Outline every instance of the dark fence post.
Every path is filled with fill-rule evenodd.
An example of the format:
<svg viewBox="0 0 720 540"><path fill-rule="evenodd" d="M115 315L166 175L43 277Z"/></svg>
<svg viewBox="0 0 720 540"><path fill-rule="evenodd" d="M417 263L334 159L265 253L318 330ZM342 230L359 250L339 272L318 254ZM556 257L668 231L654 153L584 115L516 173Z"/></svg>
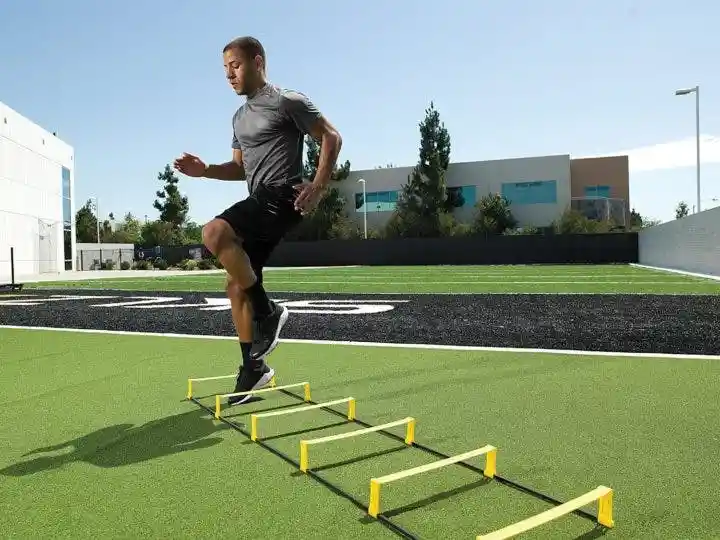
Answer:
<svg viewBox="0 0 720 540"><path fill-rule="evenodd" d="M11 277L11 286L15 286L15 278L14 257L14 247L10 247L10 255Z"/></svg>

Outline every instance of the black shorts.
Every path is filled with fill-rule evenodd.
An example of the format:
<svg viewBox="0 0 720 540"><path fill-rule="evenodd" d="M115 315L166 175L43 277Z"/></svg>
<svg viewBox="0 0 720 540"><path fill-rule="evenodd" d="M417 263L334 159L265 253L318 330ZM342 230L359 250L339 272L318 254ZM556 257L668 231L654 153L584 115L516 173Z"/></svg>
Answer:
<svg viewBox="0 0 720 540"><path fill-rule="evenodd" d="M237 236L242 239L242 245L250 260L254 271L260 281L262 280L262 270L273 251L288 231L298 224L302 219L301 213L294 208L295 191L292 186L285 186L278 188L269 188L260 184L248 198L237 203L227 209L216 217L225 221L231 226Z"/></svg>

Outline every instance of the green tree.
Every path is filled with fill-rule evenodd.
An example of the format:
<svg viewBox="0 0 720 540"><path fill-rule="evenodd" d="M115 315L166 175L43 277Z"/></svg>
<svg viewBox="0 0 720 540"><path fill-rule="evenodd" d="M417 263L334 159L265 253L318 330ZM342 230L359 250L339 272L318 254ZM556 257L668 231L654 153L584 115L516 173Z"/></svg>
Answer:
<svg viewBox="0 0 720 540"><path fill-rule="evenodd" d="M341 195L339 190L332 184L345 180L350 174L350 162L346 160L341 166L336 166L331 177L331 181L327 191L314 210L304 218L300 224L288 233L286 240L321 240L347 237L350 224L345 212L345 200ZM312 181L316 174L319 162L321 145L309 136L306 139L306 158L303 169L303 175L307 180Z"/></svg>
<svg viewBox="0 0 720 540"><path fill-rule="evenodd" d="M123 221L119 223L116 229L112 233L113 242L139 244L142 242L142 226L139 220L134 217L129 211Z"/></svg>
<svg viewBox="0 0 720 540"><path fill-rule="evenodd" d="M173 228L173 224L171 223L156 220L154 221L150 221L142 225L142 244L144 247L167 246L175 244L177 237L176 231Z"/></svg>
<svg viewBox="0 0 720 540"><path fill-rule="evenodd" d="M562 215L553 225L555 232L559 234L605 233L613 229L613 223L605 220L601 221L590 219L577 210L571 209L567 209Z"/></svg>
<svg viewBox="0 0 720 540"><path fill-rule="evenodd" d="M442 214L451 212L457 201L447 195L446 174L450 161L451 142L449 133L441 119L439 113L431 102L430 107L425 110L425 118L419 124L420 137L419 160L399 194L396 209L387 226L388 235L395 236L421 237L438 236L443 222Z"/></svg>
<svg viewBox="0 0 720 540"><path fill-rule="evenodd" d="M681 201L677 206L675 210L676 218L676 219L680 219L687 216L689 213L689 208L687 204L685 201Z"/></svg>
<svg viewBox="0 0 720 540"><path fill-rule="evenodd" d="M639 229L643 227L643 219L641 215L633 208L630 213L629 228L632 229Z"/></svg>
<svg viewBox="0 0 720 540"><path fill-rule="evenodd" d="M85 205L80 208L76 213L75 219L76 233L76 241L80 243L94 243L98 241L97 234L97 220L93 208L92 200L88 200Z"/></svg>
<svg viewBox="0 0 720 540"><path fill-rule="evenodd" d="M170 224L173 231L175 243L179 243L182 236L182 229L186 222L189 209L189 205L188 198L180 193L178 186L179 179L174 173L170 166L166 165L163 171L158 174L158 180L164 184L163 189L156 192L157 199L153 202L153 207L160 212L159 221Z"/></svg>
<svg viewBox="0 0 720 540"><path fill-rule="evenodd" d="M197 223L193 221L190 221L185 224L183 231L183 237L184 243L189 244L202 244L202 226Z"/></svg>
<svg viewBox="0 0 720 540"><path fill-rule="evenodd" d="M473 231L478 234L491 235L503 234L506 230L516 228L517 222L510 210L510 201L499 193L484 195L476 205L477 212L473 224Z"/></svg>

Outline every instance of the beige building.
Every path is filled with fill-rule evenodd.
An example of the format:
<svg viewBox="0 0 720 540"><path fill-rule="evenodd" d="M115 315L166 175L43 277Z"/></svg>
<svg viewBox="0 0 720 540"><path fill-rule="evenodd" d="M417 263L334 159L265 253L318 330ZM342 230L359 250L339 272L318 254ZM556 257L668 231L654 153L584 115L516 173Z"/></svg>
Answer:
<svg viewBox="0 0 720 540"><path fill-rule="evenodd" d="M447 172L447 184L463 202L454 212L459 221L470 221L475 213L475 204L487 193L500 193L510 200L512 212L521 227L542 227L550 225L569 207L576 208L589 217L612 217L620 223L629 221L629 165L627 156L571 159L569 155L545 156L471 162L451 163ZM391 216L403 185L407 183L413 167L398 167L354 171L338 187L348 203L348 215L356 217L356 222L361 226L366 211L369 229L381 227ZM363 200L363 183L366 191Z"/></svg>

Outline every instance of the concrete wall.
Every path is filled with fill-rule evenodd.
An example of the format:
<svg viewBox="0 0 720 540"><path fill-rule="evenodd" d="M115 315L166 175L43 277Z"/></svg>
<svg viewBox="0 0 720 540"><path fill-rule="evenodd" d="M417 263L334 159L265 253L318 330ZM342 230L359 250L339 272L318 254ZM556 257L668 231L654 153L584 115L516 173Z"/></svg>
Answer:
<svg viewBox="0 0 720 540"><path fill-rule="evenodd" d="M67 268L72 269L75 257L74 244L75 233L74 218L74 151L69 145L4 104L0 104L0 283L8 282L10 277L9 254L10 246L14 247L16 276L61 272ZM66 255L65 239L69 240L69 250ZM69 234L63 234L66 227Z"/></svg>
<svg viewBox="0 0 720 540"><path fill-rule="evenodd" d="M720 276L720 207L718 207L668 222L640 231L639 236L639 264L716 276Z"/></svg>
<svg viewBox="0 0 720 540"><path fill-rule="evenodd" d="M511 205L512 212L519 221L519 226L546 226L559 217L570 204L571 191L570 186L570 160L568 155L547 156L459 163L451 163L447 172L447 187L461 190L466 200L464 206L455 210L456 217L461 221L471 221L475 213L474 204L488 193L503 193L503 186L520 183L518 190L536 188L536 183L544 181L555 181L555 187L552 202L530 203L517 198ZM363 219L362 207L356 210L356 195L362 194L362 185L357 181L361 178L365 180L368 193L399 191L408 180L413 167L399 167L352 171L348 179L337 186L348 202L346 211L361 226ZM368 204L368 227L381 227L392 215L392 203L377 203L373 201Z"/></svg>

